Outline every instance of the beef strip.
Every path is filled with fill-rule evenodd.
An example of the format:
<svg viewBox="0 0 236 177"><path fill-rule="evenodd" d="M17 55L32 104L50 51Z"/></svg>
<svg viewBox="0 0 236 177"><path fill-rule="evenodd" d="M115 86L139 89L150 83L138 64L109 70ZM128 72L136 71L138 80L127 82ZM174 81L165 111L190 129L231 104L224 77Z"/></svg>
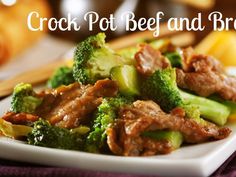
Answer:
<svg viewBox="0 0 236 177"><path fill-rule="evenodd" d="M193 91L199 95L205 97L206 97L213 94L217 91L219 91L222 87L222 83L219 75L214 73L215 72L202 72L198 73L196 72L186 73L182 70L180 69L176 69L177 84L180 88L187 89Z"/></svg>
<svg viewBox="0 0 236 177"><path fill-rule="evenodd" d="M216 72L223 73L224 71L222 64L217 60L212 57L200 54L196 55L192 47L187 47L189 48L182 49L180 53L181 53L184 67L182 69L186 72L203 72L212 71Z"/></svg>
<svg viewBox="0 0 236 177"><path fill-rule="evenodd" d="M201 125L192 119L185 118L185 111L181 108L176 108L169 114L164 113L161 109L155 102L151 101L135 101L132 106L126 106L120 110L120 119L117 119L115 124L107 130L108 138L108 145L112 152L119 155L132 156L146 155L161 154L171 152L173 149L169 143L170 142L153 140L149 138L145 138L141 136L141 133L145 131L162 130L169 130L178 131L182 133L186 142L193 143L198 143L210 140L215 140L222 139L226 137L230 134L231 130L228 128L220 128L213 124L209 123Z"/></svg>
<svg viewBox="0 0 236 177"><path fill-rule="evenodd" d="M236 101L236 78L232 76L229 76L224 72L223 67L218 61L213 58L209 56L201 55L196 55L192 53L191 57L188 51L188 54L185 54L185 59L183 60L185 63L183 70L179 69L176 69L177 79L177 83L180 88L188 89L195 92L196 93L201 96L207 97L208 96L215 93L219 95L224 99L227 100Z"/></svg>
<svg viewBox="0 0 236 177"><path fill-rule="evenodd" d="M159 69L167 68L170 64L169 60L162 55L160 51L153 49L150 45L146 44L142 45L141 44L141 49L135 54L136 66L138 72L145 76L149 76Z"/></svg>
<svg viewBox="0 0 236 177"><path fill-rule="evenodd" d="M109 97L114 96L118 93L118 88L115 82L110 80L99 80L93 86L91 85L84 86L77 83L67 86L61 87L52 91L46 92L44 94L44 98L43 102L37 109L37 115L46 119L52 124L60 127L69 128L73 128L78 126L82 122L87 120L86 118L100 105L102 101L102 97Z"/></svg>
<svg viewBox="0 0 236 177"><path fill-rule="evenodd" d="M132 107L126 107L121 110L121 116L127 120L127 117L131 122L130 126L128 126L126 131L130 134L137 134L136 123L135 119L144 117L145 122L147 117L153 121L153 125L149 124L147 125L148 129L168 129L176 131L180 131L184 136L186 141L190 143L197 143L206 141L210 138L217 139L222 139L221 132L225 133L224 129L229 131L224 135L223 134L223 138L227 137L231 131L227 128L218 128L215 124L209 123L206 125L201 125L192 119L185 118L184 110L181 108L176 108L172 110L171 114L167 114L161 110L161 108L155 102L151 101L135 101ZM145 125L142 125L142 129L145 129ZM135 120L135 124L133 124L132 120ZM136 115L136 118L132 117Z"/></svg>
<svg viewBox="0 0 236 177"><path fill-rule="evenodd" d="M146 156L158 154L166 154L170 153L173 149L169 141L163 140L155 140L147 137L143 137L139 135L135 136L131 136L125 133L125 121L117 120L113 127L108 128L106 132L107 134L107 142L110 149L113 153L117 155L130 156Z"/></svg>
<svg viewBox="0 0 236 177"><path fill-rule="evenodd" d="M34 122L38 120L39 118L38 116L26 113L20 113L8 112L1 118L7 121L13 123L11 124L26 125L30 125Z"/></svg>

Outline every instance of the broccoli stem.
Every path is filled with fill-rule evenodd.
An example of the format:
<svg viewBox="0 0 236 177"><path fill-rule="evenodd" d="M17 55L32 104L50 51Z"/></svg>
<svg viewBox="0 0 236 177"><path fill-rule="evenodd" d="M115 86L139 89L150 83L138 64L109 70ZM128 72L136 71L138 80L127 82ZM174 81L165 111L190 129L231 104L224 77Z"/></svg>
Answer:
<svg viewBox="0 0 236 177"><path fill-rule="evenodd" d="M142 133L143 136L158 140L167 140L170 144L171 142L171 145L173 149L174 151L174 149L178 149L181 145L183 142L183 137L181 133L177 131L158 130L156 131L147 131Z"/></svg>
<svg viewBox="0 0 236 177"><path fill-rule="evenodd" d="M212 95L214 96L210 96L209 99L211 99L220 103L230 108L231 111L229 116L228 118L229 122L230 120L231 122L236 120L236 103L232 101L226 100L224 100L216 95Z"/></svg>
<svg viewBox="0 0 236 177"><path fill-rule="evenodd" d="M199 109L202 117L215 123L222 126L223 125L227 122L227 119L230 114L231 110L228 106L206 98L194 95L187 93L181 90L179 90L180 94L183 99L185 103L190 105L197 106Z"/></svg>
<svg viewBox="0 0 236 177"><path fill-rule="evenodd" d="M230 114L236 114L236 103L235 103L231 101L225 101L221 102L222 104L230 108L231 110Z"/></svg>
<svg viewBox="0 0 236 177"><path fill-rule="evenodd" d="M229 122L235 122L236 118L236 103L235 103L231 101L224 101L221 103L229 107L231 110L230 114L228 118Z"/></svg>
<svg viewBox="0 0 236 177"><path fill-rule="evenodd" d="M128 96L135 96L140 94L139 89L138 78L138 74L134 66L126 65L122 65L124 66L120 66L114 67L112 68L110 73L111 77L112 80L116 81L117 84L121 93L122 94Z"/></svg>
<svg viewBox="0 0 236 177"><path fill-rule="evenodd" d="M223 99L216 95L213 95L208 98L215 101L216 101L230 108L231 109L231 113L229 114L236 114L236 103L232 101L227 100L223 100Z"/></svg>

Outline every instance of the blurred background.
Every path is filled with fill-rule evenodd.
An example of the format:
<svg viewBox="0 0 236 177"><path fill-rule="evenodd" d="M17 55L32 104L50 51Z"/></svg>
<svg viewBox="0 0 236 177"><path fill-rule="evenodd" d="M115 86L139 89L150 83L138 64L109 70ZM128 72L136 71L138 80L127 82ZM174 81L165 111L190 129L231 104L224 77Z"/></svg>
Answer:
<svg viewBox="0 0 236 177"><path fill-rule="evenodd" d="M123 11L131 11L135 13L137 19L141 17L149 18L150 17L155 17L156 11L162 11L165 13L165 17L162 22L164 23L168 17L189 17L190 19L196 17L200 11L203 15L203 23L207 27L205 31L194 33L195 39L193 45L202 40L212 29L207 19L208 14L212 11L217 10L223 13L225 17L235 17L236 15L235 10L236 4L235 0L158 0L75 0L0 0L0 81L11 77L24 71L44 65L59 58L67 51L71 49L75 44L77 42L92 34L99 32L98 26L91 32L87 31L87 23L81 23L81 19L86 12L91 11L96 11L102 17L108 17L112 12L115 16L119 16ZM33 11L39 12L42 17L54 17L58 19L62 17L66 17L68 13L71 13L73 17L77 17L82 30L78 32L72 31L57 31L52 32L47 31L35 32L30 31L27 26L27 15ZM122 27L121 30L114 32L108 31L106 32L108 40L110 40L128 34ZM38 21L33 21L34 26L38 24Z"/></svg>

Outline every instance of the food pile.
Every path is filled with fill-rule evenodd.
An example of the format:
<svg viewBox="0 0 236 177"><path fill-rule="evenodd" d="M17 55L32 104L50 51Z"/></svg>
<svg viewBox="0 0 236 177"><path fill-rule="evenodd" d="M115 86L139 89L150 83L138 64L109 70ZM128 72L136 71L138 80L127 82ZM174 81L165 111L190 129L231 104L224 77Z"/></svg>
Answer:
<svg viewBox="0 0 236 177"><path fill-rule="evenodd" d="M74 54L73 68L67 66L59 68L49 80L47 84L48 88L39 93L35 92L30 84L22 83L16 85L13 92L10 110L0 120L0 132L5 136L23 140L32 145L55 148L77 150L94 153L101 153L125 156L146 156L169 153L185 144L194 144L223 139L229 136L231 131L228 127L224 127L229 116L236 112L236 77L227 75L221 63L210 56L196 54L192 48L182 49L171 44L168 39L159 40L141 44L137 46L114 51L105 43L105 34L100 33L79 43Z"/></svg>

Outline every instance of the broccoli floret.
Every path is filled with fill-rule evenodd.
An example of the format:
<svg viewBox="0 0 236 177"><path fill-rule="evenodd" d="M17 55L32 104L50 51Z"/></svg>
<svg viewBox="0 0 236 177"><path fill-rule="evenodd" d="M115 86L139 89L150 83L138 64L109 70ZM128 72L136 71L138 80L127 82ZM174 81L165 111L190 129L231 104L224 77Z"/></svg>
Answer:
<svg viewBox="0 0 236 177"><path fill-rule="evenodd" d="M54 126L50 125L51 124L47 121L42 119L40 119L34 123L33 129L31 133L29 133L27 139L29 144L39 146L54 148L63 149L78 150L82 150L83 148L83 141L81 137L78 133L74 133L71 131L67 129Z"/></svg>
<svg viewBox="0 0 236 177"><path fill-rule="evenodd" d="M103 33L96 34L98 35L88 37L87 39L79 43L75 51L74 57L73 74L75 80L84 84L93 83L100 79L108 78L110 75L110 71L112 67L119 66L125 64L126 64L127 60L125 60L106 45L105 40L105 34Z"/></svg>
<svg viewBox="0 0 236 177"><path fill-rule="evenodd" d="M142 94L151 99L152 99L158 103L159 103L163 110L167 112L171 111L174 108L179 106L183 104L183 101L180 95L176 82L176 75L175 70L171 68L169 68L162 70L158 70L151 76L144 81L141 87L142 90Z"/></svg>
<svg viewBox="0 0 236 177"><path fill-rule="evenodd" d="M48 79L47 86L50 88L56 88L62 85L68 85L75 82L75 80L73 76L73 69L66 66L62 67L61 67L57 69L49 80Z"/></svg>
<svg viewBox="0 0 236 177"><path fill-rule="evenodd" d="M226 106L215 101L202 97L201 97L187 93L178 89L176 82L176 73L174 68L169 68L162 70L158 70L151 76L144 81L141 87L142 93L144 96L155 101L161 106L164 111L169 112L176 107L183 107L188 115L186 116L192 117L193 114L195 117L199 117L197 112L198 108L202 117L207 119L219 125L225 124L230 113L230 109Z"/></svg>
<svg viewBox="0 0 236 177"><path fill-rule="evenodd" d="M203 119L201 117L201 113L198 106L193 105L189 104L186 104L182 106L184 108L186 116L184 117L189 118L195 120L196 122L202 125L207 125L207 122Z"/></svg>
<svg viewBox="0 0 236 177"><path fill-rule="evenodd" d="M106 139L106 130L111 123L117 118L117 113L119 108L127 104L129 104L134 100L130 97L117 96L119 97L111 98L105 98L102 103L98 108L98 110L95 116L92 132L90 132L87 138L86 143L86 150L90 152L97 152L103 147L104 147Z"/></svg>
<svg viewBox="0 0 236 177"><path fill-rule="evenodd" d="M34 113L37 107L42 103L42 99L37 97L37 96L32 87L32 85L23 83L19 83L21 84L16 85L13 92L11 103L11 111L18 113L20 112L29 113Z"/></svg>
<svg viewBox="0 0 236 177"><path fill-rule="evenodd" d="M171 63L171 66L174 67L182 68L182 59L181 55L177 52L169 52L164 54L168 59Z"/></svg>

